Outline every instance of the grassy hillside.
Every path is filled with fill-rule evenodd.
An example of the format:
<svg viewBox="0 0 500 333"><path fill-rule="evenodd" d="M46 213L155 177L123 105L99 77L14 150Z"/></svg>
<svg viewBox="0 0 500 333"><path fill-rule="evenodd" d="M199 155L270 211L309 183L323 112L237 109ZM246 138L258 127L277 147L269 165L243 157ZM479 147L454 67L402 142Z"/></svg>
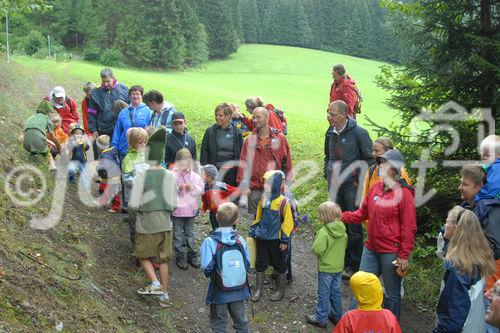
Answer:
<svg viewBox="0 0 500 333"><path fill-rule="evenodd" d="M365 115L381 124L388 124L395 116L394 111L388 110L384 103L387 94L375 85L373 81L383 63L379 62L326 52L299 48L264 45L244 45L227 60L212 61L193 69L176 72L144 71L129 69L115 69L117 78L128 85L141 84L146 90L154 88L163 92L167 99L187 115L191 131L199 144L206 128L214 121L213 112L216 105L222 102L236 102L244 109L244 100L249 96L262 96L265 100L284 110L289 121L289 139L295 166L300 161L314 161L316 167L303 164L303 170L307 169L308 178L303 178L298 184L307 183L296 191L299 197L315 189L322 193L316 197L316 201L326 199L326 186L322 180L322 166L324 133L327 127L326 112L331 82L331 71L333 64L344 63L349 75L356 79L364 97L363 112L358 118L361 124L366 124ZM79 61L57 63L22 57L15 60L38 71L50 72L52 76L63 78L68 74L82 80L73 84L82 84L88 81L99 82L99 72L103 65ZM82 93L71 96L79 98Z"/></svg>

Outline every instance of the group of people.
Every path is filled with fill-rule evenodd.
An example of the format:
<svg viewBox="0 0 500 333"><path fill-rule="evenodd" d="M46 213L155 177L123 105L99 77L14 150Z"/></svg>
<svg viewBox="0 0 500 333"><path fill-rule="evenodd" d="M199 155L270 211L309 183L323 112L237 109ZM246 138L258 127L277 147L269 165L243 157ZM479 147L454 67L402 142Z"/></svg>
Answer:
<svg viewBox="0 0 500 333"><path fill-rule="evenodd" d="M245 312L245 300L259 301L264 293L266 270L272 266L277 287L270 297L271 301L283 300L287 284L292 281L291 264L291 245L297 220L296 209L289 185L293 182L292 159L287 139L288 122L282 111L258 97L249 97L244 104L249 116L243 115L236 103L221 103L214 108L215 123L205 131L198 157L197 144L187 127L186 117L156 89L145 92L139 84L129 88L117 80L110 68L105 68L100 72L101 86L89 82L85 86L80 119L74 102L61 87L55 87L37 108L37 113L28 119L25 124L24 147L33 156L47 156L51 170L57 167L53 160L59 155L68 162L68 183L74 183L78 175L82 190L90 190L89 174L86 167L87 157L91 146L98 163L95 181L99 183L100 203L110 213L125 212L136 259L152 283L137 291L144 295L157 295L162 306L168 305L168 260L173 257L179 269L200 268L210 280L205 302L210 305L210 324L214 332L226 332L228 312L238 333L250 331ZM336 325L335 332L368 331L399 332L402 280L409 270L408 260L413 249L417 222L412 183L405 168L405 159L388 138L379 138L372 142L368 132L357 123L355 117L360 108L359 90L342 65L335 65L327 115L329 126L325 135L324 154L324 174L331 199L318 207L318 220L324 224L316 235L312 249L318 260L318 295L315 313L305 316L308 323L325 328L329 320ZM486 313L487 321L496 325L494 310L500 282L482 298L500 276L500 230L494 222L500 221L500 138L494 135L485 139L480 149L483 165L468 165L462 169L460 191L465 203L450 210L441 236L439 254L443 257L445 270L434 332L485 331L485 305L492 304ZM212 231L203 242L199 252L195 246L195 218L201 211L207 212ZM237 232L238 207L246 206L253 217L246 239ZM342 313L341 279L349 279L355 297L347 313ZM250 294L247 273L255 271L255 286ZM368 238L363 245L363 224L366 228Z"/></svg>

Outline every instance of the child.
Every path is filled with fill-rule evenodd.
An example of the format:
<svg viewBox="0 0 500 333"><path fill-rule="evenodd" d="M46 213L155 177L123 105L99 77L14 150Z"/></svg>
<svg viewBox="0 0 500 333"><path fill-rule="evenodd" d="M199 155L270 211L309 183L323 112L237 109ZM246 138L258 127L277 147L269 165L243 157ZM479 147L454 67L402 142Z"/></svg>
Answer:
<svg viewBox="0 0 500 333"><path fill-rule="evenodd" d="M81 109L83 125L85 132L87 136L91 136L92 133L90 131L88 125L88 106L90 103L92 97L91 94L92 90L96 88L96 87L95 83L91 82L87 82L83 87L83 91L85 95L81 102Z"/></svg>
<svg viewBox="0 0 500 333"><path fill-rule="evenodd" d="M220 204L227 201L230 196L238 193L238 189L223 182L216 182L218 175L218 170L214 165L208 164L202 167L202 178L205 184L205 191L202 197L202 211L209 211L209 220L213 230L217 229L218 225L216 218L217 209Z"/></svg>
<svg viewBox="0 0 500 333"><path fill-rule="evenodd" d="M493 273L495 269L493 254L479 222L474 213L459 206L455 206L449 211L445 226L445 231L443 237L449 241L445 256L444 266L445 270L443 277L442 286L437 307L437 320L433 332L485 332L483 293L486 277Z"/></svg>
<svg viewBox="0 0 500 333"><path fill-rule="evenodd" d="M128 129L126 135L128 143L128 148L127 153L122 162L122 182L123 186L122 195L122 212L128 212L128 204L129 198L135 178L135 177L139 170L143 170L146 168L145 163L145 147L148 140L148 134L143 128L133 127ZM132 213L127 219L127 220L129 226L130 238L133 245L135 241L135 217Z"/></svg>
<svg viewBox="0 0 500 333"><path fill-rule="evenodd" d="M78 170L80 177L80 186L85 191L89 191L89 182L86 170L87 155L90 145L88 138L84 134L84 129L79 124L73 123L69 125L70 133L70 138L68 142L67 149L68 155L70 159L68 167L68 183L73 184L75 183L75 176Z"/></svg>
<svg viewBox="0 0 500 333"><path fill-rule="evenodd" d="M59 143L59 144L64 145L65 145L68 140L68 136L64 131L61 126L61 117L56 113L52 113L49 117L52 123L54 130L54 135ZM60 150L55 146L51 146L51 154L53 158L60 154Z"/></svg>
<svg viewBox="0 0 500 333"><path fill-rule="evenodd" d="M241 130L243 138L244 139L246 139L251 133L251 132L248 127L243 121L243 115L241 114L240 107L238 104L233 103L229 103L229 104L233 111L232 114L232 125Z"/></svg>
<svg viewBox="0 0 500 333"><path fill-rule="evenodd" d="M256 288L251 301L258 301L261 297L265 274L266 270L270 264L278 274L278 290L270 297L271 301L279 301L284 297L286 284L285 275L286 268L284 252L286 251L290 239L294 224L290 203L283 195L285 175L282 171L276 170L272 170L265 173L263 177L264 181L264 192L258 204L256 217L251 226L249 236L256 239ZM283 215L279 212L284 212Z"/></svg>
<svg viewBox="0 0 500 333"><path fill-rule="evenodd" d="M195 217L199 214L198 203L198 197L204 192L204 183L200 176L192 170L192 156L188 149L184 148L177 152L175 165L172 171L176 177L178 198L179 204L177 208L172 214L172 219L174 231L174 247L176 258L176 263L179 268L183 270L188 270L188 263L195 268L199 268L200 266L197 254L194 248L194 229ZM186 259L186 253L183 247L183 243L187 245L187 262Z"/></svg>
<svg viewBox="0 0 500 333"><path fill-rule="evenodd" d="M245 302L250 296L247 277L250 259L246 242L234 229L238 216L238 209L236 205L230 202L220 204L216 216L219 227L204 240L200 249L203 274L210 278L206 299L206 304L210 304L210 326L213 332L227 332L227 312L233 320L235 332L249 332L247 319L245 315ZM223 272L230 269L230 274ZM223 290L228 287L232 290Z"/></svg>
<svg viewBox="0 0 500 333"><path fill-rule="evenodd" d="M347 246L347 237L345 225L340 220L342 212L339 206L333 202L323 202L318 209L318 216L320 221L324 224L317 234L312 249L318 260L318 297L316 309L316 314L306 315L306 321L318 327L325 328L329 319L335 324L340 320L342 313L341 293L340 288L341 284L345 250Z"/></svg>
<svg viewBox="0 0 500 333"><path fill-rule="evenodd" d="M375 274L359 271L352 275L350 281L350 285L354 295L357 300L358 305L357 309L346 312L335 327L333 333L369 332L402 333L397 319L391 311L386 309L382 309L383 293L381 283Z"/></svg>
<svg viewBox="0 0 500 333"><path fill-rule="evenodd" d="M137 211L136 228L136 236L134 256L138 259L143 270L151 280L151 284L138 290L139 295L160 295L159 300L160 305L166 307L169 299L168 292L168 261L172 255L172 224L170 215L177 205L175 190L176 185L174 176L172 172L161 167L164 156L164 151L166 139L166 132L165 128L159 128L150 138L147 144L147 159L150 168L137 174L130 201L130 209ZM160 275L160 283L156 276L151 258L159 265Z"/></svg>
<svg viewBox="0 0 500 333"><path fill-rule="evenodd" d="M98 177L97 181L99 184L100 206L104 206L111 201L111 208L107 211L110 213L117 213L120 209L120 195L119 195L121 171L120 171L118 151L115 147L110 147L110 137L107 135L100 135L96 141L96 145L99 152L99 161L96 167Z"/></svg>
<svg viewBox="0 0 500 333"><path fill-rule="evenodd" d="M31 160L36 160L38 155L48 158L49 167L51 170L55 170L55 165L51 154L48 154L49 150L49 145L55 147L60 151L60 145L54 134L54 130L53 125L48 116L53 112L51 104L47 101L40 102L36 110L36 113L27 119L24 126L23 146L28 153L29 151Z"/></svg>
<svg viewBox="0 0 500 333"><path fill-rule="evenodd" d="M486 182L476 196L476 203L482 199L500 199L500 136L496 135L489 135L480 143L480 151L483 168L486 174Z"/></svg>

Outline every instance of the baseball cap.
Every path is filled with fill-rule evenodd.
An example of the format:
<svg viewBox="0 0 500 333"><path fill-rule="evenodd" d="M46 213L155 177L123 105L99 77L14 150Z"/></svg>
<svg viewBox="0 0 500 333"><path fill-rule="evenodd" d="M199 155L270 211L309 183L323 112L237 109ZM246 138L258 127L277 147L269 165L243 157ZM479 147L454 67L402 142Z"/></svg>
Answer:
<svg viewBox="0 0 500 333"><path fill-rule="evenodd" d="M175 112L172 116L172 122L178 121L182 121L181 120L185 122L185 117L183 113L181 112Z"/></svg>
<svg viewBox="0 0 500 333"><path fill-rule="evenodd" d="M55 86L57 87L54 87L51 93L54 97L58 98L62 97L64 98L66 96L64 88L60 86Z"/></svg>

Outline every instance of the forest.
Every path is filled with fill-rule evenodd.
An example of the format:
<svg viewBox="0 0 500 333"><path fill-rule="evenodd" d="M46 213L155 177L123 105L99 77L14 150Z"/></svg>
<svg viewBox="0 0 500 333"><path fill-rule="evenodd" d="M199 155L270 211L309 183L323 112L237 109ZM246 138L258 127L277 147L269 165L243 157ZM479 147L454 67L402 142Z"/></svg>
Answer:
<svg viewBox="0 0 500 333"><path fill-rule="evenodd" d="M49 54L48 45L48 35L51 41L50 55L68 52L83 53L85 60L100 61L107 65L127 65L145 68L159 68L172 69L190 67L214 58L226 58L236 51L241 43L254 43L295 46L322 50L398 63L402 56L402 45L398 36L393 28L395 16L382 6L380 0L154 0L150 1L132 0L126 2L119 0L52 0L43 2L46 10L14 13L10 18L10 48L16 53L45 57ZM1 36L2 49L5 43L5 25Z"/></svg>

